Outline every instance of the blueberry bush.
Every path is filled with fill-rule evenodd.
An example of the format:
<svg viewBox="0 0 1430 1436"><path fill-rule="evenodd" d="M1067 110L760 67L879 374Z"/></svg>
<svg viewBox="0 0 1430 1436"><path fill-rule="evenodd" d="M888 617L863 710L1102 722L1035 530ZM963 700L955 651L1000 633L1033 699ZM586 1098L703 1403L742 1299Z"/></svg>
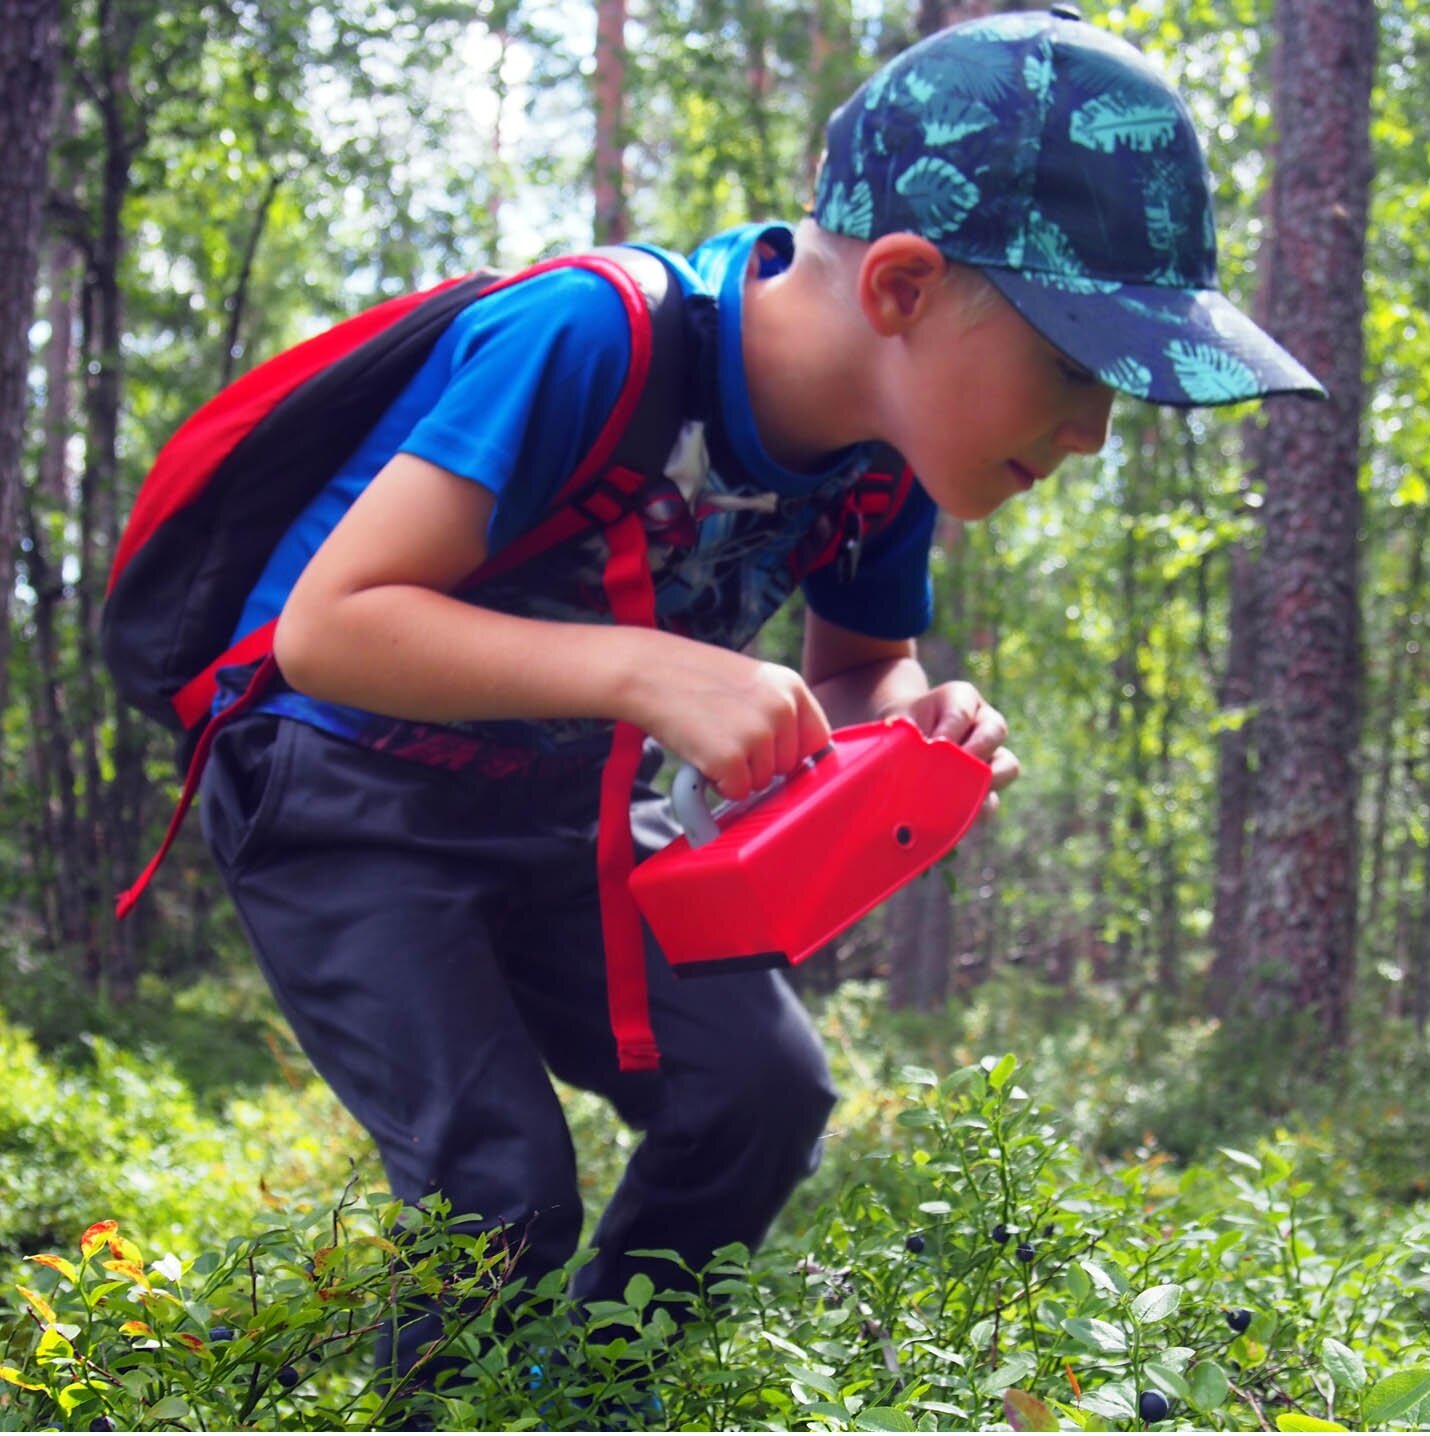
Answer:
<svg viewBox="0 0 1430 1436"><path fill-rule="evenodd" d="M1117 1158L1092 1149L1056 1107L1036 1101L1014 1055L888 1071L845 1008L829 1016L848 1091L823 1169L758 1255L733 1247L675 1283L634 1276L620 1302L597 1304L576 1321L564 1294L573 1264L529 1288L513 1277L505 1233L473 1230L435 1198L413 1209L371 1190L371 1171L352 1172L336 1201L263 1190L267 1221L220 1241L194 1212L191 1241L167 1224L100 1214L45 1246L18 1252L0 1311L0 1429L364 1429L408 1423L443 1429L935 1430L1418 1429L1430 1424L1430 1216L1423 1203L1387 1203L1364 1189L1317 1132L1286 1129L1185 1162L1149 1147ZM385 1330L435 1306L443 1329L424 1359L439 1376L435 1396L414 1397L372 1365L372 1349ZM594 1115L573 1101L578 1140L596 1154ZM79 1130L96 1116L78 1100L63 1111ZM651 1253L653 1270L675 1273L676 1258ZM114 1071L99 1063L87 1079L102 1088ZM315 1155L314 1186L335 1179ZM0 1237L13 1251L14 1223Z"/></svg>

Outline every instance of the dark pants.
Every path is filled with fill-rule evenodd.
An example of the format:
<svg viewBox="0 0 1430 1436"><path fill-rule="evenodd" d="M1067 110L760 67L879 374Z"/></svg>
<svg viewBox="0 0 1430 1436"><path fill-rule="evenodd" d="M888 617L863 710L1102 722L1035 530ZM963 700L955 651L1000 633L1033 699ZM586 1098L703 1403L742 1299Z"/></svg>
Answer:
<svg viewBox="0 0 1430 1436"><path fill-rule="evenodd" d="M579 1297L619 1299L632 1272L652 1268L624 1255L631 1249L673 1249L697 1267L725 1242L757 1244L799 1180L813 1170L834 1096L821 1047L798 1001L778 975L762 972L677 980L652 942L646 952L652 1021L663 1059L659 1073L620 1073L610 1028L593 852L598 772L551 780L498 780L447 773L358 748L293 720L253 714L219 734L203 784L204 831L269 983L306 1054L377 1144L394 1194L410 1202L441 1190L454 1210L519 1232L526 1244L522 1270L532 1278L566 1261L578 1242L583 1214L570 1135L547 1073L608 1098L624 1121L645 1134L594 1234L599 1256L579 1273ZM664 800L643 784L637 792L635 834L641 855L663 846L674 833ZM434 1329L404 1333L397 1356L403 1370ZM668 1263L655 1274L657 1288L679 1285Z"/></svg>

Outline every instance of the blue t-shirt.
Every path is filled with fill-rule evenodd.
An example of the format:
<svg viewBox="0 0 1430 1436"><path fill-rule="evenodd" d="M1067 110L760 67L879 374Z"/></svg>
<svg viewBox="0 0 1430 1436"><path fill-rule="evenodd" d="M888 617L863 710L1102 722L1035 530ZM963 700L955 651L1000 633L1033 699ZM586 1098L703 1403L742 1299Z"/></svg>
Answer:
<svg viewBox="0 0 1430 1436"><path fill-rule="evenodd" d="M335 476L293 524L270 558L243 611L235 639L277 616L302 569L371 478L398 452L413 454L487 487L496 497L486 540L493 554L530 528L591 447L615 404L630 359L629 328L621 298L606 280L586 269L558 268L480 298L456 316L418 372ZM868 465L860 447L836 454L818 474L786 469L767 454L756 430L741 356L742 300L753 250L757 266L752 283L789 265L793 236L786 226L746 225L714 237L687 261L659 250L689 294L714 298L711 410L686 425L666 467L688 534L668 545L650 536L661 625L731 647L746 642L788 593L791 543L771 542L781 528L798 529L801 499L839 486ZM802 582L808 603L824 618L875 637L900 638L922 633L932 612L927 560L936 510L916 484L897 515L865 545L855 577L841 580L831 566L814 570ZM436 725L406 724L279 688L261 704L341 736L399 753L447 752L432 740ZM474 595L474 601L546 617L592 617L557 592L582 558L564 552L520 568L527 585ZM480 722L440 730L526 747L589 740L591 725Z"/></svg>

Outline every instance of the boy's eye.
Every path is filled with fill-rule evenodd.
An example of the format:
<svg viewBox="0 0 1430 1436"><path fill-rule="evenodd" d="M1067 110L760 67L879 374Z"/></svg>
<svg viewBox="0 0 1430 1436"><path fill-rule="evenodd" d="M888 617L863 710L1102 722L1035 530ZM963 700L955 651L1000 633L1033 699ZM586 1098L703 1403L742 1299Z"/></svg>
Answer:
<svg viewBox="0 0 1430 1436"><path fill-rule="evenodd" d="M1085 369L1065 359L1059 359L1058 364L1061 374L1067 382L1080 386L1090 386L1099 382L1096 375Z"/></svg>

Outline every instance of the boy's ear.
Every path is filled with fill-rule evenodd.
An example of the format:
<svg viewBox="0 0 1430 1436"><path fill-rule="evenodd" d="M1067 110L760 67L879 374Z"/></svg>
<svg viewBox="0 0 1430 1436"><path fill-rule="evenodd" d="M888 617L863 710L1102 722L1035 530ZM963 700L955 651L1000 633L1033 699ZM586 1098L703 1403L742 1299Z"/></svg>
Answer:
<svg viewBox="0 0 1430 1436"><path fill-rule="evenodd" d="M878 335L890 337L903 333L927 311L934 293L942 283L947 269L947 262L937 248L927 239L912 233L899 232L882 236L871 243L862 260L858 276L858 298L863 314Z"/></svg>

